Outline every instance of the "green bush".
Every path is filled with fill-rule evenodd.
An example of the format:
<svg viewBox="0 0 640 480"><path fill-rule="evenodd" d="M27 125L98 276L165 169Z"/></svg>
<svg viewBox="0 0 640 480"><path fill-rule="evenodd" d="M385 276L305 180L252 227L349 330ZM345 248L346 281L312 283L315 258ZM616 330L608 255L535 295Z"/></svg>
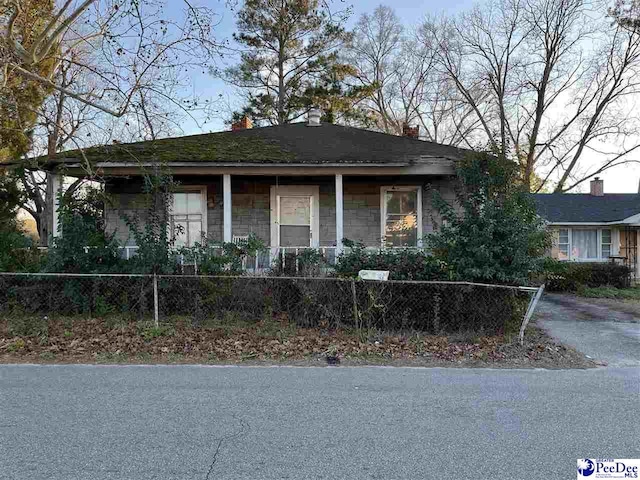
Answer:
<svg viewBox="0 0 640 480"><path fill-rule="evenodd" d="M475 153L459 161L456 167L456 204L447 203L438 193L434 191L434 204L443 220L438 230L426 237L435 257L447 265L450 280L455 280L507 284L526 284L532 272L540 271L545 250L550 244L550 239L543 220L537 214L534 202L520 184L518 164L502 157L484 153Z"/></svg>
<svg viewBox="0 0 640 480"><path fill-rule="evenodd" d="M217 319L223 323L230 318L240 321L257 322L265 318L286 318L301 327L317 327L323 325L328 328L351 327L389 331L421 331L435 334L473 331L479 334L509 334L517 330L528 304L529 295L516 289L470 285L396 282L348 281L332 278L287 278L271 277L165 277L159 280L161 311L165 315L188 316L196 326L202 324L208 319Z"/></svg>
<svg viewBox="0 0 640 480"><path fill-rule="evenodd" d="M159 171L147 172L143 175L142 199L144 203L144 214L123 215L124 220L128 227L131 235L138 247L136 254L128 263L129 273L151 274L149 273L166 274L175 273L177 264L174 249L175 244L174 235L178 231L171 231L169 221L172 202L172 193L177 185L170 173L161 165Z"/></svg>
<svg viewBox="0 0 640 480"><path fill-rule="evenodd" d="M550 259L545 261L545 280L547 290L559 292L576 292L582 287L588 287L592 288L604 286L609 286L617 288L625 288L630 285L631 271L627 266L609 263L590 263L562 262Z"/></svg>
<svg viewBox="0 0 640 480"><path fill-rule="evenodd" d="M205 239L200 243L196 243L193 247L184 247L177 250L178 254L183 256L185 263L192 265L197 265L197 273L205 275L241 275L243 272L243 261L248 257L253 257L259 252L266 250L265 243L253 234L250 234L247 240L236 243L223 243L212 241Z"/></svg>
<svg viewBox="0 0 640 480"><path fill-rule="evenodd" d="M32 239L19 232L9 232L0 230L0 272L40 272L47 259L47 253L37 248Z"/></svg>
<svg viewBox="0 0 640 480"><path fill-rule="evenodd" d="M297 252L293 251L286 251L276 259L271 267L270 274L276 276L283 276L318 277L323 275L323 268L328 267L329 263L321 251L313 248L307 248Z"/></svg>
<svg viewBox="0 0 640 480"><path fill-rule="evenodd" d="M349 249L339 256L335 268L335 272L337 276L345 278L356 278L360 270L385 270L390 272L390 280L446 280L446 272L443 264L432 256L421 250L403 249L365 250L364 245L345 240L345 245Z"/></svg>
<svg viewBox="0 0 640 480"><path fill-rule="evenodd" d="M121 276L117 277L98 277L33 275L34 276L0 276L0 313L9 314L17 309L28 315L66 315L87 314L101 317L115 314L141 318L153 313L153 286L151 278Z"/></svg>
<svg viewBox="0 0 640 480"><path fill-rule="evenodd" d="M528 304L529 294L513 288L461 284L393 281L383 282L322 278L251 277L227 276L163 276L158 279L159 312L163 321L171 318L188 319L196 326L216 322L223 325L227 323L288 320L302 327L377 329L390 332L419 331L432 334L464 332L474 332L479 335L508 334L516 331ZM44 334L48 318L59 316L87 315L101 317L112 324L128 319L149 319L153 313L153 284L151 278L132 277L36 276L0 276L0 313L10 318L22 319L13 324L12 329L22 335ZM146 339L171 335L171 329L145 323L138 333Z"/></svg>
<svg viewBox="0 0 640 480"><path fill-rule="evenodd" d="M15 176L11 173L0 171L0 272L27 272L38 271L41 265L43 255L37 250L32 239L24 234L17 217L18 208L24 200L24 194L18 186Z"/></svg>
<svg viewBox="0 0 640 480"><path fill-rule="evenodd" d="M65 273L115 273L123 271L125 263L119 256L119 245L114 235L106 234L102 213L104 208L102 192L90 189L84 192L75 192L69 199L60 194L59 225L60 235L51 239L50 245L44 270L48 272Z"/></svg>

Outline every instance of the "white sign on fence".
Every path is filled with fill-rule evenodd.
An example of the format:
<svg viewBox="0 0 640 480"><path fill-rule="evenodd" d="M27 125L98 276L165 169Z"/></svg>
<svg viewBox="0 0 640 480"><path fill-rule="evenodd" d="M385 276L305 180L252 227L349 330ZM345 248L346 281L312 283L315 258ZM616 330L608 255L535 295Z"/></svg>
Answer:
<svg viewBox="0 0 640 480"><path fill-rule="evenodd" d="M387 281L389 277L389 271L369 270L360 270L358 274L361 279L366 280Z"/></svg>

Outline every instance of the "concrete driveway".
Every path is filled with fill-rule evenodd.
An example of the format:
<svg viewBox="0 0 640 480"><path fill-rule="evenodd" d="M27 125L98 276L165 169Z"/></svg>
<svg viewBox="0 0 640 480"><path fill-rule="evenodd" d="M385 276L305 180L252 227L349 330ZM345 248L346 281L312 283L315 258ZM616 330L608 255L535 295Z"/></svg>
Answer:
<svg viewBox="0 0 640 480"><path fill-rule="evenodd" d="M606 368L582 370L515 370L357 367L347 368L159 366L52 366L0 365L0 479L40 480L315 479L439 479L543 480L575 478L577 458L640 458L639 378L636 368Z"/></svg>
<svg viewBox="0 0 640 480"><path fill-rule="evenodd" d="M588 299L570 295L545 294L540 302L536 311L536 323L564 344L569 345L605 365L640 367L640 303L629 303L613 300Z"/></svg>

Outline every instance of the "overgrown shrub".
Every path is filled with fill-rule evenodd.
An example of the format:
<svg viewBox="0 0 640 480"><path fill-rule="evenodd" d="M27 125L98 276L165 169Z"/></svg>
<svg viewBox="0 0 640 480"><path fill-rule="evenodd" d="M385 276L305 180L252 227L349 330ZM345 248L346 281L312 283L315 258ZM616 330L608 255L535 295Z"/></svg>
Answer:
<svg viewBox="0 0 640 480"><path fill-rule="evenodd" d="M47 253L38 249L34 241L29 237L25 236L22 232L0 231L0 272L37 272L42 270L47 258Z"/></svg>
<svg viewBox="0 0 640 480"><path fill-rule="evenodd" d="M434 191L434 203L442 218L442 223L437 231L427 237L427 242L436 258L447 264L450 280L473 281L506 284L525 284L532 272L540 270L545 250L551 242L543 221L537 214L535 205L530 197L519 184L518 164L502 157L484 153L475 153L459 161L456 167L457 175L456 195L457 205L448 204L438 193Z"/></svg>
<svg viewBox="0 0 640 480"><path fill-rule="evenodd" d="M129 272L147 274L153 273L162 274L176 273L177 261L174 250L174 232L170 231L169 225L172 197L172 193L175 189L176 185L172 176L165 168L165 166L156 163L157 167L153 172L145 172L143 176L143 198L146 204L144 220L137 215L124 215L124 219L138 248L134 257L128 262Z"/></svg>
<svg viewBox="0 0 640 480"><path fill-rule="evenodd" d="M41 265L43 255L37 250L32 239L26 236L17 219L18 208L23 199L24 194L17 185L15 176L11 173L0 171L0 272L23 272L38 271Z"/></svg>
<svg viewBox="0 0 640 480"><path fill-rule="evenodd" d="M482 334L513 334L518 328L528 304L528 295L515 289L446 283L438 284L416 284L397 282L356 282L356 290L359 326L367 328L379 328L399 331L416 330L436 334L442 333L475 332Z"/></svg>
<svg viewBox="0 0 640 480"><path fill-rule="evenodd" d="M345 239L345 252L339 256L335 268L336 275L345 278L356 278L360 270L386 270L390 272L390 280L446 280L446 272L442 263L424 251L412 249L391 249L367 250L362 244L349 241Z"/></svg>
<svg viewBox="0 0 640 480"><path fill-rule="evenodd" d="M60 194L59 221L59 231L60 235L51 239L45 267L45 271L52 272L75 273L116 273L125 270L125 262L119 257L119 246L114 234L109 234L105 232L101 208L93 205L97 200L98 193L91 193L92 201L86 201L73 197L69 200Z"/></svg>
<svg viewBox="0 0 640 480"><path fill-rule="evenodd" d="M307 248L297 252L293 251L285 251L277 257L271 266L270 273L275 276L290 276L313 277L318 277L323 275L325 269L330 267L330 264L319 249Z"/></svg>
<svg viewBox="0 0 640 480"><path fill-rule="evenodd" d="M544 263L546 287L548 291L565 292L573 292L577 291L582 287L588 287L593 288L603 286L611 286L617 288L625 288L630 286L631 276L631 269L627 266L610 263L600 263L562 262L548 258Z"/></svg>
<svg viewBox="0 0 640 480"><path fill-rule="evenodd" d="M303 327L375 329L385 331L420 331L433 334L465 332L490 335L514 332L520 323L529 299L528 293L509 288L439 283L407 282L379 282L324 278L240 277L233 276L202 277L160 276L158 280L159 313L162 320L174 317L191 320L194 325L203 325L209 320L221 323L228 321L258 322L262 320L286 320ZM153 311L153 277L67 277L41 276L8 278L3 275L0 279L0 312L21 312L22 316L37 318L79 314L111 318L150 318Z"/></svg>
<svg viewBox="0 0 640 480"><path fill-rule="evenodd" d="M223 243L205 239L201 242L196 243L193 247L184 247L177 250L177 253L182 256L183 260L186 264L193 265L198 274L209 275L220 275L224 274L233 275L241 275L243 272L243 264L248 257L255 257L257 253L267 250L263 241L253 234L250 234L247 240L242 241L236 244L232 243Z"/></svg>
<svg viewBox="0 0 640 480"><path fill-rule="evenodd" d="M0 276L0 312L18 316L23 315L71 315L80 314L101 317L115 314L131 316L139 318L150 315L153 311L153 285L151 277L136 277L120 276L116 277L56 276L34 275L32 276Z"/></svg>

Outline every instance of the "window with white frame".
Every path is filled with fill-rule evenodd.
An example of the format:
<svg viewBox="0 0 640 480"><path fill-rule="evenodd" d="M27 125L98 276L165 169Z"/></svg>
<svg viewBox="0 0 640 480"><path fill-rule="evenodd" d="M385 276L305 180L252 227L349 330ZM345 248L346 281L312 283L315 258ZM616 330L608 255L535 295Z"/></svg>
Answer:
<svg viewBox="0 0 640 480"><path fill-rule="evenodd" d="M558 260L568 260L570 257L570 248L569 233L569 229L564 229L560 228L559 231L559 238L558 245L559 253Z"/></svg>
<svg viewBox="0 0 640 480"><path fill-rule="evenodd" d="M422 234L422 195L420 186L399 186L395 187L381 187L381 232L383 246L390 247L411 247L420 246Z"/></svg>
<svg viewBox="0 0 640 480"><path fill-rule="evenodd" d="M601 258L605 259L610 257L612 252L612 233L610 229L601 229Z"/></svg>
<svg viewBox="0 0 640 480"><path fill-rule="evenodd" d="M590 261L605 260L611 256L613 250L612 229L585 228L558 228L558 260Z"/></svg>
<svg viewBox="0 0 640 480"><path fill-rule="evenodd" d="M176 247L191 247L196 243L200 243L207 231L206 218L206 188L197 187L197 188L187 190L174 193L170 218L170 226L172 234Z"/></svg>

